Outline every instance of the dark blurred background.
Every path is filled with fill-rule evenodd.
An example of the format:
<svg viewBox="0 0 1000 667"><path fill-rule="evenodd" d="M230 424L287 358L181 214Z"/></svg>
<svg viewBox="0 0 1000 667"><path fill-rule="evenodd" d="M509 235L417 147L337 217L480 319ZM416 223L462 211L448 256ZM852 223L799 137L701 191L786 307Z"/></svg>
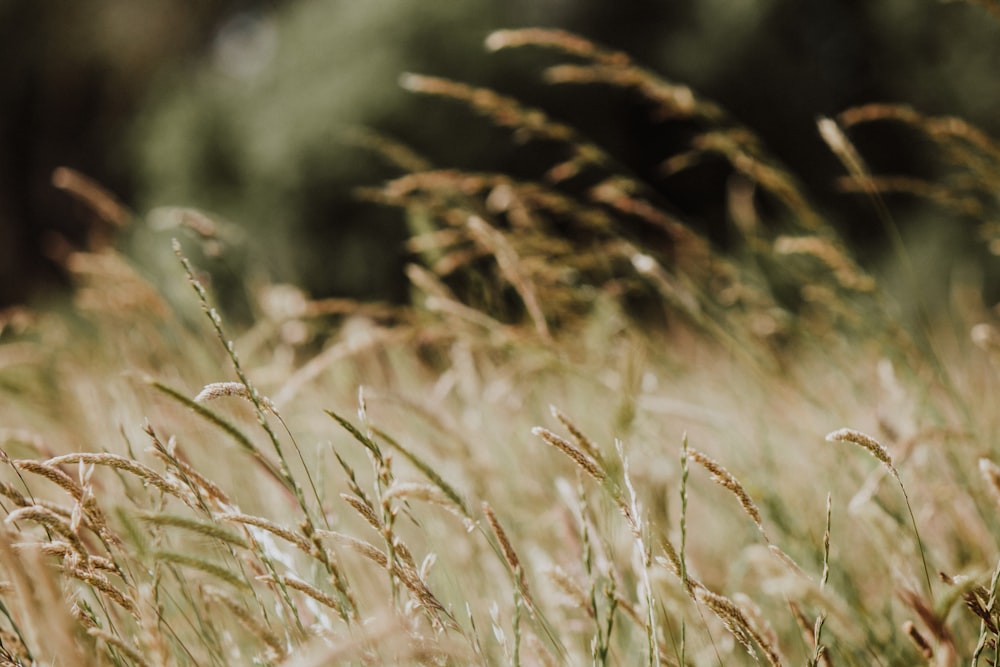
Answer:
<svg viewBox="0 0 1000 667"><path fill-rule="evenodd" d="M169 254L170 218L159 206L191 206L212 214L237 250L228 268L239 274L263 265L269 278L299 283L314 294L403 299L401 242L406 233L401 213L358 201L351 190L396 175L379 157L348 140L357 127L373 128L412 146L438 166L537 174L531 151L455 103L413 95L398 87L399 74L407 71L443 76L493 88L543 108L603 145L703 231L723 242L725 165L711 165L665 180L656 165L687 140L682 128L664 127L630 96L596 88L556 88L543 84L538 73L557 57L534 49L486 54L482 40L494 29L531 26L561 27L631 54L637 61L721 104L760 136L773 154L795 173L818 206L863 248L880 248L879 229L866 202L834 191L831 181L843 171L817 136L815 119L866 102L907 103L928 114L957 114L996 136L1000 131L996 67L1000 60L1000 24L974 4L878 0L637 0L612 3L599 0L258 0L80 0L0 0L0 307L49 293L66 284L52 255L65 243L83 246L90 223L88 209L51 185L53 169L65 165L99 182L139 215L121 242L155 272L153 257ZM912 137L889 129L863 145L874 170L932 176L936 163Z"/></svg>

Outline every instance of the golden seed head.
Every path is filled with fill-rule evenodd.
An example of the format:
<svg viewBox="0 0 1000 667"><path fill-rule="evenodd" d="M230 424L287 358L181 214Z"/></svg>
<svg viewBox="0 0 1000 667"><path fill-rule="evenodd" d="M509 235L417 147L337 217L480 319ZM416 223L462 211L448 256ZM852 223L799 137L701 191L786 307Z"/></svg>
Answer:
<svg viewBox="0 0 1000 667"><path fill-rule="evenodd" d="M883 463L893 476L898 477L898 473L894 467L891 456L884 446L872 437L862 432L852 429L846 428L842 428L827 435L825 439L829 442L847 442L855 444L867 450L881 462Z"/></svg>

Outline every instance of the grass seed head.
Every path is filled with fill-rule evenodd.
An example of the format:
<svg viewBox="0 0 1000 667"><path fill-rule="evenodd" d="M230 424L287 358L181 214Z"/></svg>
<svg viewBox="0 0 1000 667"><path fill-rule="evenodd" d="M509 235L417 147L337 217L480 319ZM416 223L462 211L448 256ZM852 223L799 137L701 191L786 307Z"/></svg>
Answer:
<svg viewBox="0 0 1000 667"><path fill-rule="evenodd" d="M712 458L697 450L688 449L688 458L698 463L711 473L713 481L729 491L736 497L744 511L751 519L767 540L759 510L756 504L746 491L742 484L725 468Z"/></svg>
<svg viewBox="0 0 1000 667"><path fill-rule="evenodd" d="M872 437L862 432L848 428L842 428L827 435L825 439L829 442L848 442L859 446L870 452L874 457L880 461L893 476L898 478L898 474L893 464L892 458L884 446Z"/></svg>
<svg viewBox="0 0 1000 667"><path fill-rule="evenodd" d="M197 403L207 402L221 397L234 396L242 398L253 403L253 397L248 390L245 384L241 382L215 382L205 386L193 400ZM276 408L272 401L268 398L260 395L258 398L263 406L273 414L277 414Z"/></svg>
<svg viewBox="0 0 1000 667"><path fill-rule="evenodd" d="M606 481L608 477L606 472L590 457L568 441L554 433L542 427L536 427L532 429L532 433L541 438L551 445L565 454L585 472L597 481L602 483Z"/></svg>

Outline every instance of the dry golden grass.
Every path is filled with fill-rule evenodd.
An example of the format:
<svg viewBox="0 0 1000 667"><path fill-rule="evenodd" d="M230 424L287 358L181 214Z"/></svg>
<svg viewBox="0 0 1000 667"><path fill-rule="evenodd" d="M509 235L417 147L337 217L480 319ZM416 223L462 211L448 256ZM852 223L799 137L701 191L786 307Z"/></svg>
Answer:
<svg viewBox="0 0 1000 667"><path fill-rule="evenodd" d="M506 175L426 169L429 163L378 137L361 137L409 172L364 194L423 220L412 241L414 305L403 307L313 300L293 287L272 285L258 293L258 321L245 331L230 330L201 274L177 244L177 272L156 289L108 245L67 252L63 259L78 284L73 312L18 312L0 318L0 665L358 664L953 665L998 661L998 502L995 315L958 283L965 300L912 323L895 317L892 305L913 295L889 293L850 253L779 164L717 105L579 37L545 29L495 33L489 48L548 47L578 60L546 72L553 83L620 85L654 102L662 117L695 120L704 130L685 155L663 157L673 171L699 159L725 158L742 180L731 204L746 247L727 257L655 203L648 189L573 130L494 92L429 77L407 77L408 88L460 101L526 140L562 141L568 151L543 182L521 182ZM872 176L845 132L860 122L900 121L931 135L968 176L925 191L947 204L1000 186L994 143L965 124L893 107L868 107L819 126L853 182L872 198L898 183ZM783 281L802 287L797 310L780 305L764 262L784 267ZM95 186L65 172L56 180L102 212L110 200ZM565 180L583 169L602 174L597 186L581 194L562 189ZM194 291L176 304L161 295L187 279ZM762 195L784 204L778 220L763 215ZM826 438L862 447L878 461L822 441Z"/></svg>

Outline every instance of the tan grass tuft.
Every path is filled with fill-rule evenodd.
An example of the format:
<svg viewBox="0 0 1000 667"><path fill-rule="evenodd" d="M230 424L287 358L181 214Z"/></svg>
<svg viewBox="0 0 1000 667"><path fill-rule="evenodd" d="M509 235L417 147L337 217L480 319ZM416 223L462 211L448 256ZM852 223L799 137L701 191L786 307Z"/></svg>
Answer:
<svg viewBox="0 0 1000 667"><path fill-rule="evenodd" d="M500 523L498 518L489 503L483 502L482 507L484 514L491 529L499 544L505 560L512 573L516 578L521 593L532 612L535 607L529 589L525 571L516 551L511 543L507 534Z"/></svg>
<svg viewBox="0 0 1000 667"><path fill-rule="evenodd" d="M869 451L876 459L880 461L893 476L899 479L898 472L894 466L891 456L884 446L870 436L862 432L848 428L842 428L827 435L825 439L829 442L845 442L855 444Z"/></svg>
<svg viewBox="0 0 1000 667"><path fill-rule="evenodd" d="M454 99L466 103L476 112L488 118L498 126L515 129L520 140L537 139L565 142L572 147L576 147L580 142L575 131L571 127L553 121L541 110L524 107L517 99L501 95L487 88L480 88L442 78L408 73L401 76L400 83L403 88L412 92L434 95Z"/></svg>
<svg viewBox="0 0 1000 667"><path fill-rule="evenodd" d="M93 464L111 467L115 469L124 471L136 476L151 484L162 491L181 500L190 506L194 507L194 502L189 492L177 483L169 480L147 466L124 456L110 453L72 453L51 458L44 462L47 466L58 466L77 463Z"/></svg>
<svg viewBox="0 0 1000 667"><path fill-rule="evenodd" d="M843 288L861 292L873 292L876 286L875 281L869 276L863 274L857 266L848 258L842 250L829 240L818 236L780 236L774 243L774 252L780 255L803 254L815 257L832 270L834 277Z"/></svg>
<svg viewBox="0 0 1000 667"><path fill-rule="evenodd" d="M838 119L847 127L861 123L890 120L908 125L924 133L936 141L943 144L958 139L996 159L1000 159L1000 144L983 132L960 118L948 116L940 117L932 117L926 116L905 105L879 104L870 104L849 109L838 115Z"/></svg>
<svg viewBox="0 0 1000 667"><path fill-rule="evenodd" d="M230 381L228 382L218 382L207 384L193 400L197 403L202 403L214 400L221 397L236 396L253 403L253 398L244 383ZM278 415L277 409L271 399L261 395L259 398L261 404L274 415Z"/></svg>
<svg viewBox="0 0 1000 667"><path fill-rule="evenodd" d="M811 580L811 578L799 564L787 553L778 546L770 542L767 547L769 552L793 572L807 580Z"/></svg>
<svg viewBox="0 0 1000 667"><path fill-rule="evenodd" d="M822 138L834 154L842 163L850 174L861 181L870 183L870 175L863 159L846 136L836 121L828 118L821 118L816 122Z"/></svg>
<svg viewBox="0 0 1000 667"><path fill-rule="evenodd" d="M8 498L12 501L19 507L25 507L30 505L33 503L7 481L0 481L0 494Z"/></svg>
<svg viewBox="0 0 1000 667"><path fill-rule="evenodd" d="M380 533L382 532L382 522L373 509L362 499L350 494L340 494L340 497L359 513L374 529Z"/></svg>
<svg viewBox="0 0 1000 667"><path fill-rule="evenodd" d="M108 579L99 573L79 567L68 566L64 568L67 574L89 585L102 593L117 604L131 613L137 620L140 616L139 611L135 602L128 596L110 583Z"/></svg>
<svg viewBox="0 0 1000 667"><path fill-rule="evenodd" d="M57 167L52 174L52 182L53 186L66 192L84 204L103 221L115 229L121 229L129 225L131 216L126 207L122 205L114 195L95 181L68 167ZM100 250L110 244L107 232L99 235L92 229L89 244L90 250Z"/></svg>
<svg viewBox="0 0 1000 667"><path fill-rule="evenodd" d="M526 46L538 46L558 49L568 54L613 66L627 66L631 61L627 54L603 49L583 37L559 29L528 28L511 30L499 30L492 33L484 41L488 50L496 51L508 48L518 48Z"/></svg>
<svg viewBox="0 0 1000 667"><path fill-rule="evenodd" d="M550 412L554 418L558 420L571 435L579 448L599 463L604 459L598 446L578 428L572 420L554 406L550 404Z"/></svg>
<svg viewBox="0 0 1000 667"><path fill-rule="evenodd" d="M79 501L83 499L83 488L66 473L60 469L48 464L28 459L19 459L11 462L13 466L21 470L44 477L59 486L69 494L75 500Z"/></svg>
<svg viewBox="0 0 1000 667"><path fill-rule="evenodd" d="M21 521L32 521L64 537L83 561L88 562L90 555L88 551L78 535L67 521L53 510L41 505L30 505L10 511L4 522L8 526L15 525Z"/></svg>
<svg viewBox="0 0 1000 667"><path fill-rule="evenodd" d="M536 331L543 340L552 341L552 336L539 302L534 286L526 276L516 251L500 231L494 228L479 216L472 215L468 220L467 225L475 240L493 255L503 276L514 288L521 298L535 326Z"/></svg>
<svg viewBox="0 0 1000 667"><path fill-rule="evenodd" d="M688 449L688 459L699 464L711 473L713 481L729 491L736 497L746 514L752 519L764 538L766 542L770 542L764 529L759 509L742 485L729 471L720 464L700 451L693 449Z"/></svg>
<svg viewBox="0 0 1000 667"><path fill-rule="evenodd" d="M70 543L61 541L51 541L38 543L17 543L13 545L14 551L21 551L27 549L36 549L45 554L58 556L64 559L78 559L79 553ZM90 554L87 563L92 568L118 574L119 570L113 561L104 557Z"/></svg>
<svg viewBox="0 0 1000 667"><path fill-rule="evenodd" d="M302 592L315 600L339 613L341 608L341 604L331 596L295 576L290 575L280 576L280 582L287 587ZM257 580L272 583L279 583L275 574L257 576Z"/></svg>
<svg viewBox="0 0 1000 667"><path fill-rule="evenodd" d="M554 433L542 427L534 427L531 433L541 438L551 445L565 454L577 464L582 470L600 483L604 483L608 478L607 474L593 459L571 443Z"/></svg>
<svg viewBox="0 0 1000 667"><path fill-rule="evenodd" d="M491 51L528 46L535 46L553 49L590 61L587 65L560 65L549 68L544 75L550 83L603 84L635 90L656 104L661 117L686 117L699 116L710 121L719 121L726 117L724 113L717 105L697 98L688 86L672 83L633 63L627 54L603 48L583 38L560 30L531 28L519 30L505 30L492 33L486 40L486 46Z"/></svg>
<svg viewBox="0 0 1000 667"><path fill-rule="evenodd" d="M202 491L222 508L233 506L229 496L216 484L205 477L179 456L176 450L176 446L172 439L165 446L156 439L155 435L150 431L155 443L151 453L176 471L178 475L196 494Z"/></svg>
<svg viewBox="0 0 1000 667"><path fill-rule="evenodd" d="M289 530L270 520L260 517L238 513L222 513L215 516L218 519L260 528L290 543L308 555L313 555L313 548L308 539L302 535Z"/></svg>
<svg viewBox="0 0 1000 667"><path fill-rule="evenodd" d="M388 570L401 581L421 606L428 612L428 616L435 627L455 626L455 621L451 614L441 603L420 578L416 569L397 562L390 565L387 555L381 550L367 542L335 531L317 529L315 534L319 537L332 540L336 543L347 547L381 567Z"/></svg>
<svg viewBox="0 0 1000 667"><path fill-rule="evenodd" d="M691 576L689 569L682 567L682 563L679 555L676 549L670 541L665 537L661 537L659 543L665 555L662 557L656 557L654 561L681 579L683 572L684 579L683 583L685 590L690 597L695 598L695 590L698 588L704 588L702 584Z"/></svg>
<svg viewBox="0 0 1000 667"><path fill-rule="evenodd" d="M739 643L750 655L756 657L755 645L760 648L771 667L781 667L782 663L780 656L775 646L752 625L745 610L738 605L732 600L703 587L699 587L695 591L696 600L703 604L716 615Z"/></svg>
<svg viewBox="0 0 1000 667"><path fill-rule="evenodd" d="M778 637L774 629L762 610L751 597L743 593L738 592L733 594L732 599L739 607L743 612L752 627L758 632L760 636L769 646L774 647L777 645Z"/></svg>

